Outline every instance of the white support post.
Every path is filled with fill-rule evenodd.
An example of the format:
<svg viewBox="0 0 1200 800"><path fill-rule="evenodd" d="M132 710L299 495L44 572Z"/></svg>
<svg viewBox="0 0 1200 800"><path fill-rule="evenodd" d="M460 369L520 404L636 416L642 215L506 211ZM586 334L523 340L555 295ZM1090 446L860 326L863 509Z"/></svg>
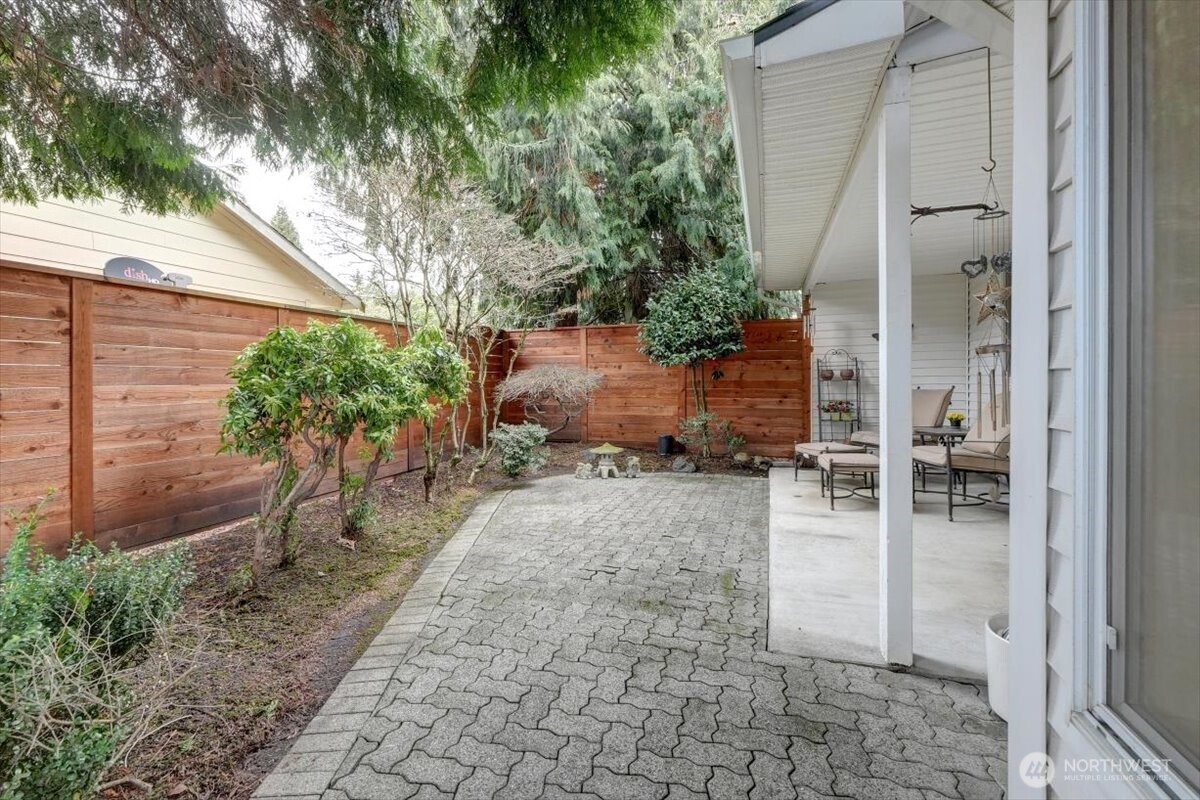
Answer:
<svg viewBox="0 0 1200 800"><path fill-rule="evenodd" d="M880 526L880 642L884 660L895 665L913 664L912 420L911 397L912 318L912 280L910 210L911 158L909 98L911 67L890 68L884 79L884 100L879 123L878 179L879 251L880 442L881 473Z"/></svg>
<svg viewBox="0 0 1200 800"><path fill-rule="evenodd" d="M1043 1L1016 3L1016 52L1013 63L1013 262L1021 267L1013 271L1011 302L1012 314L1012 443L1009 460L1019 466L1011 476L1009 535L1009 676L1020 676L1008 683L1008 796L1017 800L1045 800L1048 790L1036 782L1027 783L1020 769L1027 754L1049 752L1047 737L1047 611L1049 356L1050 349L1049 206L1050 169L1049 6ZM1076 115L1077 124L1093 124L1093 119ZM1087 559L1086 551L1079 547L1078 559ZM1080 7L1076 11L1085 15L1093 9Z"/></svg>

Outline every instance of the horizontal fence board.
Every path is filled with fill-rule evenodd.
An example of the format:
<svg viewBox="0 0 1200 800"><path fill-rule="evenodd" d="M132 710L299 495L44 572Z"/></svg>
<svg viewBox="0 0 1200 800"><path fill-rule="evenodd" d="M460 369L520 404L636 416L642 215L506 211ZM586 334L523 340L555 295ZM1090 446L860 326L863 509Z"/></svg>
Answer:
<svg viewBox="0 0 1200 800"><path fill-rule="evenodd" d="M41 319L0 315L0 340L9 341L29 341L56 342L65 344L69 342L70 326L69 321L62 319Z"/></svg>
<svg viewBox="0 0 1200 800"><path fill-rule="evenodd" d="M69 406L69 391L64 387L11 387L0 389L0 415L9 412L57 410L66 411Z"/></svg>
<svg viewBox="0 0 1200 800"><path fill-rule="evenodd" d="M679 419L696 412L690 387L682 381L683 368L663 368L641 353L637 326L590 326L581 336L581 328L529 332L514 372L541 364L585 365L602 373L604 381L586 412L586 425L573 423L556 438L574 442L583 437L631 446L653 447L659 434L679 434ZM722 378L708 381L709 410L733 422L735 430L746 437L748 451L777 456L790 455L794 441L808 439L810 408L809 372L810 348L802 320L769 320L743 323L746 350L705 365L707 374L720 369ZM518 421L525 417L519 404L510 403L504 413L505 420ZM520 335L509 332L513 341Z"/></svg>
<svg viewBox="0 0 1200 800"><path fill-rule="evenodd" d="M70 316L69 298L61 298L38 296L5 292L0 292L0 306L4 315L20 319L34 319L56 321L68 320Z"/></svg>
<svg viewBox="0 0 1200 800"><path fill-rule="evenodd" d="M45 508L46 519L39 528L38 539L51 547L62 548L70 538L70 345L71 280L57 275L0 268L0 553L10 544L17 516L52 488L58 493Z"/></svg>

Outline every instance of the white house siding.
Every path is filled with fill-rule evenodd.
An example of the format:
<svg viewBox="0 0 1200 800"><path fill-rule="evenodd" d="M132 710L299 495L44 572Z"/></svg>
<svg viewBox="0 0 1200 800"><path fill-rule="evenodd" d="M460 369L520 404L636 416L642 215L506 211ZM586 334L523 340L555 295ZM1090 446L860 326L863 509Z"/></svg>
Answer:
<svg viewBox="0 0 1200 800"><path fill-rule="evenodd" d="M1072 550L1074 521L1072 500L1074 472L1072 432L1074 412L1072 369L1074 356L1073 265L1075 207L1073 183L1074 159L1074 67L1072 60L1074 41L1073 3L1068 1L1050 3L1049 39L1050 163L1049 336L1049 361L1048 574L1047 645L1048 679L1047 694L1049 754L1060 763L1072 708L1074 571ZM1080 786L1052 785L1053 794L1075 795Z"/></svg>
<svg viewBox="0 0 1200 800"><path fill-rule="evenodd" d="M166 272L180 272L193 278L192 289L257 301L335 310L343 309L345 302L320 281L267 242L227 209L218 206L210 215L155 215L140 211L125 212L119 203L109 200L93 202L50 199L33 206L0 201L0 259L19 265L50 267L93 276L101 276L105 262L118 255L142 258Z"/></svg>
<svg viewBox="0 0 1200 800"><path fill-rule="evenodd" d="M912 383L914 387L939 388L955 386L951 408L967 411L966 383L968 375L966 277L960 274L915 276L913 296L913 346ZM878 287L874 279L818 284L811 293L813 312L813 435L817 436L819 413L815 409L818 379L815 360L831 348L843 348L859 358L862 382L864 430L877 430L879 426L879 345L872 335L879 330L877 309ZM841 381L833 382L840 392Z"/></svg>

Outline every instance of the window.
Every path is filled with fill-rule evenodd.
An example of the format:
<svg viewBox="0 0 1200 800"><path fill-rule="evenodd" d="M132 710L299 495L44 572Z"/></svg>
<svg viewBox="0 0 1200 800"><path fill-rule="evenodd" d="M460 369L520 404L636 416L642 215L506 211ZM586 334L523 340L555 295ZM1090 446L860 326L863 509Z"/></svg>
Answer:
<svg viewBox="0 0 1200 800"><path fill-rule="evenodd" d="M1112 631L1106 668L1105 705L1152 754L1171 759L1171 770L1193 786L1200 784L1200 286L1200 3L1153 0L1112 6L1112 95L1111 339L1111 457L1107 604Z"/></svg>

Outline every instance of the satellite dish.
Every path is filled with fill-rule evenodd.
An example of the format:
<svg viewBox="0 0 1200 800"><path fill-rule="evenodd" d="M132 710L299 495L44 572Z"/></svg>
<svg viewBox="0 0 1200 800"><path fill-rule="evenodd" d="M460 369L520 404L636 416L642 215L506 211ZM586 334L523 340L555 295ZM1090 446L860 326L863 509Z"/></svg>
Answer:
<svg viewBox="0 0 1200 800"><path fill-rule="evenodd" d="M133 257L116 257L106 262L104 269L104 276L157 284L162 282L163 272L158 268L145 260Z"/></svg>

